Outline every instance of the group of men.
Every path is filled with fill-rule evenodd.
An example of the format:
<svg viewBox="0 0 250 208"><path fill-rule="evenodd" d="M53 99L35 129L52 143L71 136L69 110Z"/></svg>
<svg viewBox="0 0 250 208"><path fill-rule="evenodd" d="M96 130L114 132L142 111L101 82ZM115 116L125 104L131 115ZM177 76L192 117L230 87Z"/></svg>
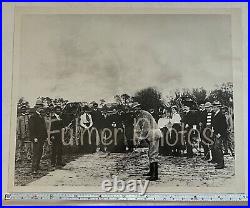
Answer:
<svg viewBox="0 0 250 208"><path fill-rule="evenodd" d="M184 140L183 146L184 145L186 149L186 155L188 159L194 156L193 148L194 138L200 138L204 151L204 155L203 159L211 163L215 164L215 169L225 169L224 156L228 154L228 149L230 150L233 157L234 157L233 135L233 122L232 117L229 113L228 108L222 106L218 100L212 103L208 102L200 105L200 110L191 110L191 105L184 105L183 108L182 117L178 114L176 106L172 106L171 124L170 128L174 128L176 133L175 135L178 141L180 135ZM165 140L164 133L161 127L164 127L164 122L160 124L159 119L158 121L159 116L154 116L153 112L148 111L139 110L137 114L137 119L140 119L136 121L135 132L140 140L147 140L149 148L148 154L150 163L150 171L146 175L150 176L148 180L158 180L158 158L160 143L161 140ZM141 120L144 125L139 125ZM160 128L162 134L158 133ZM147 118L144 120L141 118Z"/></svg>
<svg viewBox="0 0 250 208"><path fill-rule="evenodd" d="M90 131L84 131L83 140L83 153L92 153L97 151L108 152L124 152L128 151L131 152L133 151L134 143L133 139L135 112L131 109L135 109L135 105L129 108L123 110L119 110L116 108L110 109L109 111L106 109L100 110L97 103L93 103L93 109L91 109L87 106L83 106L81 114L79 118L79 127L82 131L87 129ZM91 140L89 143L89 132L91 132Z"/></svg>
<svg viewBox="0 0 250 208"><path fill-rule="evenodd" d="M40 162L44 149L44 145L46 141L51 147L51 166L55 168L56 167L60 167L65 165L62 161L62 143L61 136L63 125L62 119L60 117L62 108L59 106L55 106L53 110L53 114L49 115L45 114L45 109L43 103L38 99L34 108L35 112L30 115L27 112L27 106L21 106L21 113L17 119L17 140L16 150L17 162L23 161L25 154L28 159L32 160L32 173L36 174L40 168Z"/></svg>
<svg viewBox="0 0 250 208"><path fill-rule="evenodd" d="M90 151L87 153L92 153L100 151L107 152L124 152L128 151L132 152L135 146L144 142L149 146L149 152L150 172L144 175L149 176L149 180L158 180L158 158L160 143L161 139L165 139L163 130L166 126L159 122L162 116L155 111L151 110L146 111L141 109L140 104L135 103L121 111L114 110L108 113L106 110L101 111L96 102L91 110L88 106L83 107L79 119L78 128L87 129L95 128L97 132L91 144L88 143L89 139L85 139L83 145L84 151ZM221 104L217 102L212 103L208 102L200 105L200 109L194 112L187 104L183 108L183 113L179 116L177 107L172 107L172 120L173 124L171 127L178 131L175 137L179 137L185 130L184 144L187 157L193 157L193 139L197 137L198 131L204 151L204 159L216 164L215 168L220 169L224 168L224 154L228 154L228 148L234 157L234 152L232 143L233 125L232 118L228 113L227 109L222 109ZM38 100L35 106L35 111L31 116L27 114L27 107L21 106L21 113L18 117L17 121L17 161L22 160L22 153L27 154L27 158L32 158L32 171L35 175L40 168L40 161L43 153L43 149L45 141L51 146L51 165L54 167L60 167L64 165L62 161L62 128L66 128L61 117L62 110L60 106L56 106L52 109L46 112L42 102ZM107 136L112 142L104 142L102 138L107 139ZM32 144L29 152L26 148L27 144ZM117 143L114 145L114 136L118 136ZM104 129L112 129L109 133L105 133ZM123 131L117 133L118 127ZM163 152L168 150L163 148Z"/></svg>
<svg viewBox="0 0 250 208"><path fill-rule="evenodd" d="M204 159L216 164L215 167L217 169L224 169L224 156L229 154L228 150L230 150L233 157L234 157L234 151L233 132L234 134L233 121L232 116L230 115L227 107L222 108L220 102L216 101L212 104L209 102L205 103L205 105L200 105L200 116L201 136L202 145L204 150Z"/></svg>

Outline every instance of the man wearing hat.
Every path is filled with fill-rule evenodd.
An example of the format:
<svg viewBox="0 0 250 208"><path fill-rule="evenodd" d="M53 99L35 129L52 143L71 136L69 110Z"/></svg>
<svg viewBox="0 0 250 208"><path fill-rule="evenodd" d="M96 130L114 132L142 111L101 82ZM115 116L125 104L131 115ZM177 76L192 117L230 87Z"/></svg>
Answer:
<svg viewBox="0 0 250 208"><path fill-rule="evenodd" d="M202 116L201 121L201 141L204 151L204 160L208 160L214 155L213 148L211 148L212 154L211 156L210 153L209 148L212 147L213 143L212 138L212 127L213 111L213 107L211 103L210 102L206 102L205 105L205 114Z"/></svg>
<svg viewBox="0 0 250 208"><path fill-rule="evenodd" d="M213 158L217 164L215 167L217 169L223 169L224 167L224 157L222 149L222 145L223 139L224 138L226 137L227 125L225 116L222 113L220 109L221 105L219 101L215 101L213 104L213 108L214 114L212 122L213 132L213 136L215 140L214 146L215 156L217 158Z"/></svg>
<svg viewBox="0 0 250 208"><path fill-rule="evenodd" d="M80 118L80 126L82 127L81 136L83 144L83 152L86 153L92 153L96 152L96 138L93 137L91 129L93 125L92 116L91 116L89 107L86 105L82 107L82 110Z"/></svg>
<svg viewBox="0 0 250 208"><path fill-rule="evenodd" d="M91 113L93 124L93 128L97 128L96 129L98 133L98 135L96 135L97 141L97 151L102 150L100 151L104 151L104 147L103 143L101 139L102 129L103 116L101 112L98 108L98 104L96 103L93 104L93 109Z"/></svg>
<svg viewBox="0 0 250 208"><path fill-rule="evenodd" d="M194 156L193 149L193 140L197 133L197 129L198 123L197 117L194 112L191 111L190 108L192 104L187 102L184 107L183 112L184 110L184 113L182 121L184 125L185 131L186 132L185 134L187 150L187 158L191 158Z"/></svg>
<svg viewBox="0 0 250 208"><path fill-rule="evenodd" d="M37 100L36 104L35 105L35 113L31 116L29 121L30 137L33 144L33 148L32 167L32 171L35 175L40 167L40 162L43 150L43 146L45 141L48 136L46 126L45 121L42 115L41 116L41 112L43 109L43 104L41 100Z"/></svg>
<svg viewBox="0 0 250 208"><path fill-rule="evenodd" d="M148 154L149 158L150 168L149 173L143 175L146 176L150 176L146 179L152 181L158 180L158 162L159 148L159 144L160 140L163 136L160 129L159 129L157 124L155 120L152 115L148 112L140 109L139 105L135 105L134 107L136 115L135 119L134 128L134 137L135 141L139 141L140 143L143 139L144 140L148 143L149 147Z"/></svg>
<svg viewBox="0 0 250 208"><path fill-rule="evenodd" d="M17 142L16 146L17 154L16 152L17 158L17 162L22 161L24 152L26 155L26 157L29 161L31 158L31 148L29 134L29 116L27 112L27 108L26 105L22 105L21 108L21 113L17 118L17 129L16 127L17 134L16 132L17 138Z"/></svg>
<svg viewBox="0 0 250 208"><path fill-rule="evenodd" d="M51 122L50 135L49 142L52 146L51 151L52 149L51 159L51 163L52 167L56 167L56 166L60 167L66 165L62 163L62 134L63 122L60 116L61 116L61 114L62 110L60 106L55 106L53 115L51 118Z"/></svg>
<svg viewBox="0 0 250 208"><path fill-rule="evenodd" d="M226 137L223 143L224 147L224 155L230 154L228 153L228 149L230 150L233 157L234 157L235 153L234 155L234 141L233 139L234 127L232 115L229 113L229 109L228 107L224 107L223 110L223 114L225 115L227 124L227 139Z"/></svg>
<svg viewBox="0 0 250 208"><path fill-rule="evenodd" d="M48 108L50 109L50 113L52 116L54 109L54 107L53 103L50 103Z"/></svg>

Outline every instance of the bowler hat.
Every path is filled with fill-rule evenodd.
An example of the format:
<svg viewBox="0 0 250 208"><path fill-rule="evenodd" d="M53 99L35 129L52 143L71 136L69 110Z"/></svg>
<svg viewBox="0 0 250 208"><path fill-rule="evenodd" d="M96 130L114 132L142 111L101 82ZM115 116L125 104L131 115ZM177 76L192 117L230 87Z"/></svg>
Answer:
<svg viewBox="0 0 250 208"><path fill-rule="evenodd" d="M22 105L21 108L21 109L26 110L27 108L27 106L26 105Z"/></svg>
<svg viewBox="0 0 250 208"><path fill-rule="evenodd" d="M62 110L61 106L58 105L54 107L54 110L58 109Z"/></svg>
<svg viewBox="0 0 250 208"><path fill-rule="evenodd" d="M218 101L214 101L213 104L213 106L220 107L221 107L221 103Z"/></svg>
<svg viewBox="0 0 250 208"><path fill-rule="evenodd" d="M210 102L206 102L205 104L205 108L213 107L212 106L212 104Z"/></svg>
<svg viewBox="0 0 250 208"><path fill-rule="evenodd" d="M44 106L42 101L38 99L36 102L35 106L38 107L43 107Z"/></svg>

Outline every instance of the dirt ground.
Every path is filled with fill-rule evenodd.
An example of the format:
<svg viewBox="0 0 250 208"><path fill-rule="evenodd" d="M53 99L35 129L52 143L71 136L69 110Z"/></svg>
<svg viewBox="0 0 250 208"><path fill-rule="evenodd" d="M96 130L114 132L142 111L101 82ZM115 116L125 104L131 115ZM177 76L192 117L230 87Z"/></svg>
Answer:
<svg viewBox="0 0 250 208"><path fill-rule="evenodd" d="M34 175L31 172L31 161L25 160L24 160L21 162L16 162L15 167L15 177L14 182L15 186L24 186L46 175L53 170L50 165L50 159L46 158L45 158L41 160L41 170L38 171L38 174ZM63 158L64 162L67 163L81 156L80 154L70 154L68 155L64 155Z"/></svg>
<svg viewBox="0 0 250 208"><path fill-rule="evenodd" d="M148 166L147 149L138 149L132 153L100 153L81 155L72 155L64 156L64 160L67 164L63 168L54 170L49 167L49 159L43 160L41 166L43 170L36 175L35 176L29 173L31 164L29 163L16 165L15 185L20 186L70 186L101 186L102 181L105 179L111 179L112 176L116 175L118 179L124 181L134 179L138 180L145 178L141 175L148 171ZM234 178L234 158L230 156L225 156L225 162L226 168L222 170L215 170L214 165L202 160L200 156L189 159L182 157L160 156L159 169L159 180L150 184L169 186L206 187L216 187L223 186L228 183Z"/></svg>

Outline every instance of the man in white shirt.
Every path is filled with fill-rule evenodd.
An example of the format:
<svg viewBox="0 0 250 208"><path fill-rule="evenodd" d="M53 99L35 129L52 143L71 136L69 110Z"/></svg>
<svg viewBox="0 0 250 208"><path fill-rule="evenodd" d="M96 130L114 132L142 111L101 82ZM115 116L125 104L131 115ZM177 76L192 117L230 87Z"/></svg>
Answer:
<svg viewBox="0 0 250 208"><path fill-rule="evenodd" d="M96 152L96 145L97 141L96 140L96 135L95 138L92 135L91 127L93 126L92 116L91 116L89 107L88 106L84 106L82 109L82 114L80 117L80 126L83 128L81 132L81 137L83 140L83 151L86 153L92 153Z"/></svg>
<svg viewBox="0 0 250 208"><path fill-rule="evenodd" d="M88 108L86 106L84 109L83 107L83 112L80 118L80 125L84 128L88 128L92 127L93 123L91 114L87 112Z"/></svg>

